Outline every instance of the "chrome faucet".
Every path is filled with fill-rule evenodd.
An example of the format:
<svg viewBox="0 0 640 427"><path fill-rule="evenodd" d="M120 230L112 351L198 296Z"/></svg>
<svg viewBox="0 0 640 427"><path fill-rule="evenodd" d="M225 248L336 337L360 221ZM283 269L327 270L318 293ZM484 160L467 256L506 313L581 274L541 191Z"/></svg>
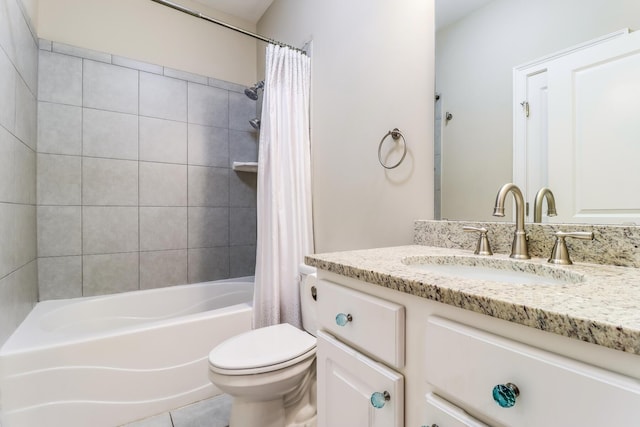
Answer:
<svg viewBox="0 0 640 427"><path fill-rule="evenodd" d="M542 217L542 208L543 200L546 196L547 204L547 216L556 216L557 214L555 204L555 199L553 194L551 190L546 187L542 187L537 193L535 197L534 206L534 223L541 223Z"/></svg>
<svg viewBox="0 0 640 427"><path fill-rule="evenodd" d="M504 217L504 204L506 197L509 192L513 193L516 204L516 228L512 245L511 258L520 259L529 259L527 235L524 228L525 206L524 198L520 189L514 183L509 183L502 186L497 194L493 216Z"/></svg>

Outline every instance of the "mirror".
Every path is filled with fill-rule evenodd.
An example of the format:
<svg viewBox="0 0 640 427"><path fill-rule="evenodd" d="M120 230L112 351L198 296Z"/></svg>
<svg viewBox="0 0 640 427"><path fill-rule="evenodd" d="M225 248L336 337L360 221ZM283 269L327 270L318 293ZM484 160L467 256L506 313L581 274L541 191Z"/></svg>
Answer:
<svg viewBox="0 0 640 427"><path fill-rule="evenodd" d="M455 220L494 221L501 219L491 216L496 194L502 184L513 181L513 69L517 66L624 28L640 29L640 3L623 0L541 0L534 1L516 0L436 0L436 94L436 149L435 153L436 171L436 218ZM531 218L533 205L532 197L528 196ZM512 220L508 213L503 220Z"/></svg>

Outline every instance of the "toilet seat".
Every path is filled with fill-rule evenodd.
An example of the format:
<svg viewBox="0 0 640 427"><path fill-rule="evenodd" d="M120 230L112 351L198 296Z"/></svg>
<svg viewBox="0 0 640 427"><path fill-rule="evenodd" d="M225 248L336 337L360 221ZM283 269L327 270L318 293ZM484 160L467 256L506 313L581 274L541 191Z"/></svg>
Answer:
<svg viewBox="0 0 640 427"><path fill-rule="evenodd" d="M211 371L226 375L239 375L256 374L270 372L288 367L314 356L316 351L316 337L291 325L285 323L249 331L226 340L211 351L209 355L209 367Z"/></svg>

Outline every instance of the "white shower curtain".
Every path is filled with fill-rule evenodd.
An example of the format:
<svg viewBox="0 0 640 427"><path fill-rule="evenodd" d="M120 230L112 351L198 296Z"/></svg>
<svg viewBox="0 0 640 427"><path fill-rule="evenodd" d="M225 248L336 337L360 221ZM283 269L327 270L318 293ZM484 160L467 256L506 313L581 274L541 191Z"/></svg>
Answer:
<svg viewBox="0 0 640 427"><path fill-rule="evenodd" d="M310 68L310 57L287 47L268 45L266 55L266 70L260 133L258 167L257 215L258 228L253 319L254 328L286 322L301 327L298 265L303 262L305 255L313 252L313 240L311 198L309 119Z"/></svg>

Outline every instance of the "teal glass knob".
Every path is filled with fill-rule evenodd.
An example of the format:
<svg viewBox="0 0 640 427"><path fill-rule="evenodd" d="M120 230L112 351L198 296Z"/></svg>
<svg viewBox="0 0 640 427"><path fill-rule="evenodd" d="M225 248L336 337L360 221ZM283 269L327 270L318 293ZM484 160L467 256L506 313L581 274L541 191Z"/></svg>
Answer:
<svg viewBox="0 0 640 427"><path fill-rule="evenodd" d="M336 324L340 326L345 326L345 325L353 320L352 316L349 314L339 313L336 317Z"/></svg>
<svg viewBox="0 0 640 427"><path fill-rule="evenodd" d="M381 393L379 392L374 392L371 396L370 400L373 407L379 409L383 408L385 406L386 402L390 401L390 394L386 391L385 391Z"/></svg>
<svg viewBox="0 0 640 427"><path fill-rule="evenodd" d="M514 406L516 402L516 399L519 395L519 389L515 384L507 383L503 385L501 384L494 387L492 392L494 401L501 407L505 408L509 408Z"/></svg>

